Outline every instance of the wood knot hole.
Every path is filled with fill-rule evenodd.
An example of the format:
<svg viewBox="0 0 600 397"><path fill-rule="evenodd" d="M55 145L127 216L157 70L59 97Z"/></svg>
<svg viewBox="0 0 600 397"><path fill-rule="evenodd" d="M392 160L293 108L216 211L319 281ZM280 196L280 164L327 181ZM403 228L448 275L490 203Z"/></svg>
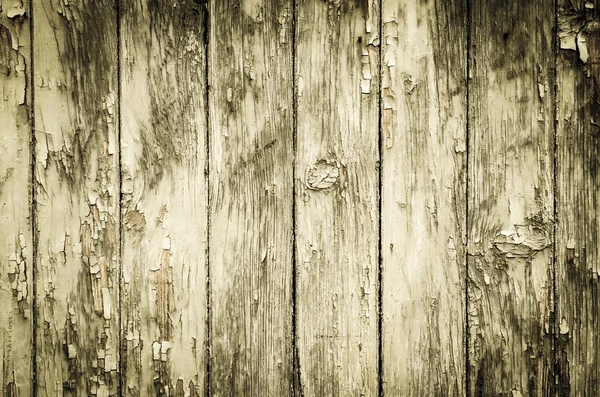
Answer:
<svg viewBox="0 0 600 397"><path fill-rule="evenodd" d="M320 159L306 169L305 182L308 188L314 190L323 190L330 189L338 183L341 165L338 161L331 159Z"/></svg>

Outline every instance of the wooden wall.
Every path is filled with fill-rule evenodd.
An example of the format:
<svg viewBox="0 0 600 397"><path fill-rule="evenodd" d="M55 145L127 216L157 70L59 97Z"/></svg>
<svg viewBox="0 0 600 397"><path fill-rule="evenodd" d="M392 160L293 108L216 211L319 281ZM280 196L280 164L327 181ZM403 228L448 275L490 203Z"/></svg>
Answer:
<svg viewBox="0 0 600 397"><path fill-rule="evenodd" d="M208 0L0 0L0 393L6 397L35 396L511 396L599 397L600 393L600 2L577 0Z"/></svg>

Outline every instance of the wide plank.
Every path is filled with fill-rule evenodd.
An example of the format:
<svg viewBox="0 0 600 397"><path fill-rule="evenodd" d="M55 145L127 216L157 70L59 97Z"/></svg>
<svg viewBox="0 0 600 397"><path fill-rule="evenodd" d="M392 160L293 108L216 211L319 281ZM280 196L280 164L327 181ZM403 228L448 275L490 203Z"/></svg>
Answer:
<svg viewBox="0 0 600 397"><path fill-rule="evenodd" d="M206 60L205 38L206 28L206 6L192 0L173 2L169 0L123 2L120 15L121 71L121 124L123 247L123 396L205 396L207 292L206 287L207 210L208 196L205 172L207 155Z"/></svg>
<svg viewBox="0 0 600 397"><path fill-rule="evenodd" d="M382 151L382 353L383 391L386 396L462 396L465 392L465 296L466 255L465 238L466 207L466 75L467 9L465 0L437 1L403 1L383 0Z"/></svg>
<svg viewBox="0 0 600 397"><path fill-rule="evenodd" d="M114 396L118 395L119 329L119 299L118 288L120 231L119 218L119 152L118 135L117 20L116 3L112 0L76 0L70 1L41 0L33 2L34 24L34 75L35 181L35 205L37 236L35 273L37 309L35 322L37 375L35 392L40 396Z"/></svg>
<svg viewBox="0 0 600 397"><path fill-rule="evenodd" d="M551 395L554 381L553 374L553 204L554 198L553 165L554 125L553 34L555 11L553 0L541 0L506 2L495 0L473 0L470 5L469 85L468 200L468 330L469 396L491 395L538 396Z"/></svg>
<svg viewBox="0 0 600 397"><path fill-rule="evenodd" d="M296 239L296 355L300 396L378 396L378 299L379 236L379 1L347 2L327 2L299 0L296 13L295 69L297 108L297 151L295 167Z"/></svg>
<svg viewBox="0 0 600 397"><path fill-rule="evenodd" d="M209 129L210 133L209 150L210 217L209 225L210 329L210 395L215 396L286 396L291 392L292 359L292 168L293 142L292 119L292 0L210 0L209 68Z"/></svg>
<svg viewBox="0 0 600 397"><path fill-rule="evenodd" d="M0 301L2 305L0 312L0 353L2 357L0 376L0 395L13 397L31 395L32 351L32 305L33 281L32 277L33 259L32 225L31 124L30 116L31 102L31 49L30 36L31 20L28 0L20 2L0 0Z"/></svg>

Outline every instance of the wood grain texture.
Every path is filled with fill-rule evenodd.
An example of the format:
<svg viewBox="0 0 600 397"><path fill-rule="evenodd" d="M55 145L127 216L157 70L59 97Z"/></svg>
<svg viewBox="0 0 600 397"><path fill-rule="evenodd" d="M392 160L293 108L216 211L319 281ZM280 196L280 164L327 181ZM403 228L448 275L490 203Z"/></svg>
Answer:
<svg viewBox="0 0 600 397"><path fill-rule="evenodd" d="M600 297L598 289L599 261L599 235L598 200L600 189L598 176L600 119L600 3L593 4L582 1L560 1L558 13L557 106L556 177L556 314L558 397L597 396L600 389L600 337L598 332L600 313Z"/></svg>
<svg viewBox="0 0 600 397"><path fill-rule="evenodd" d="M553 169L554 111L553 50L554 2L550 0L515 2L476 0L471 3L471 32L469 84L468 253L469 394L476 396L485 395L541 396L551 395L553 384L553 327L552 320L553 298Z"/></svg>
<svg viewBox="0 0 600 397"><path fill-rule="evenodd" d="M292 338L292 177L292 2L287 0L244 0L214 1L210 2L209 98L210 126L210 210L209 257L210 274L211 396L285 396L291 392Z"/></svg>
<svg viewBox="0 0 600 397"><path fill-rule="evenodd" d="M0 395L10 397L31 395L32 320L31 311L33 257L31 203L31 140L30 105L31 101L30 28L29 2L16 2L0 0L0 185L0 303L0 349L2 358L0 365Z"/></svg>
<svg viewBox="0 0 600 397"><path fill-rule="evenodd" d="M465 300L466 107L466 2L461 0L424 2L409 0L401 2L383 0L382 163L382 242L383 390L386 396L460 396L465 394Z"/></svg>
<svg viewBox="0 0 600 397"><path fill-rule="evenodd" d="M121 17L122 151L123 237L123 278L124 396L204 396L207 304L206 283L207 206L208 200L206 177L206 60L205 47L206 7L193 0L174 2L169 0L151 1L124 2Z"/></svg>
<svg viewBox="0 0 600 397"><path fill-rule="evenodd" d="M117 63L116 8L113 0L75 1L41 0L34 2L34 82L35 100L34 109L36 141L35 183L38 244L35 273L37 308L37 352L37 396L117 396L118 387L119 335L118 284L119 262L119 150L117 136Z"/></svg>
<svg viewBox="0 0 600 397"><path fill-rule="evenodd" d="M297 362L300 373L299 392L307 396L376 396L378 392L378 320L379 202L378 189L379 143L378 128L379 59L379 1L349 2L299 0L297 6L296 69L297 101L296 214L296 257L297 279L296 305L297 325Z"/></svg>

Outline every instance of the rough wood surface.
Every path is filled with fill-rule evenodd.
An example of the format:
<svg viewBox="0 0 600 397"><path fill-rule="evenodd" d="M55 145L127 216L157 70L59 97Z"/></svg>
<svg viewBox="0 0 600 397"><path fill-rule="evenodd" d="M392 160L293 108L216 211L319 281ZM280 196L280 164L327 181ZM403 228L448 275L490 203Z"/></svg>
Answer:
<svg viewBox="0 0 600 397"><path fill-rule="evenodd" d="M305 396L376 396L378 392L378 351L377 336L379 233L378 161L379 25L379 3L374 1L354 2L317 2L310 0L299 0L297 6L295 63L297 106L296 206L296 258L297 280L296 304L297 340L297 362L300 380L297 389Z"/></svg>
<svg viewBox="0 0 600 397"><path fill-rule="evenodd" d="M209 97L210 127L210 227L209 231L211 396L288 396L291 388L292 340L292 167L292 2L277 0L212 0L210 4Z"/></svg>
<svg viewBox="0 0 600 397"><path fill-rule="evenodd" d="M0 0L0 393L5 396L367 396L512 396L596 397L600 390L599 198L600 74L600 0L428 0L132 0Z"/></svg>
<svg viewBox="0 0 600 397"><path fill-rule="evenodd" d="M598 184L600 112L600 3L577 1L559 1L558 17L557 102L556 177L556 283L557 387L557 395L561 397L596 396L600 391L600 343L599 322L600 317L599 272L599 238L598 197L600 192Z"/></svg>
<svg viewBox="0 0 600 397"><path fill-rule="evenodd" d="M174 2L169 0L151 1L124 2L121 14L121 40L122 129L121 136L123 213L123 319L122 328L124 348L123 358L124 396L204 396L207 304L206 285L207 192L205 178L206 156L206 121L205 7L194 0Z"/></svg>
<svg viewBox="0 0 600 397"><path fill-rule="evenodd" d="M552 0L513 2L478 0L471 3L469 78L468 253L469 395L485 395L541 396L551 395L553 384L553 327L551 314L553 307L552 249L553 235L553 161L554 113L553 48L554 4Z"/></svg>
<svg viewBox="0 0 600 397"><path fill-rule="evenodd" d="M460 396L465 394L465 240L466 80L466 2L461 0L424 2L409 0L401 2L383 0L382 161L382 242L383 390L386 396Z"/></svg>
<svg viewBox="0 0 600 397"><path fill-rule="evenodd" d="M8 397L26 396L31 394L32 321L31 312L33 251L32 237L31 196L30 103L31 99L30 30L29 1L17 2L1 0L0 5L0 225L0 312L0 353L2 357L0 367L0 395Z"/></svg>
<svg viewBox="0 0 600 397"><path fill-rule="evenodd" d="M37 291L36 336L37 396L99 396L118 395L118 363L119 307L118 303L119 243L119 144L117 136L117 48L116 7L112 0L78 0L74 1L34 0L34 111L36 146L35 180L37 227L36 287Z"/></svg>

